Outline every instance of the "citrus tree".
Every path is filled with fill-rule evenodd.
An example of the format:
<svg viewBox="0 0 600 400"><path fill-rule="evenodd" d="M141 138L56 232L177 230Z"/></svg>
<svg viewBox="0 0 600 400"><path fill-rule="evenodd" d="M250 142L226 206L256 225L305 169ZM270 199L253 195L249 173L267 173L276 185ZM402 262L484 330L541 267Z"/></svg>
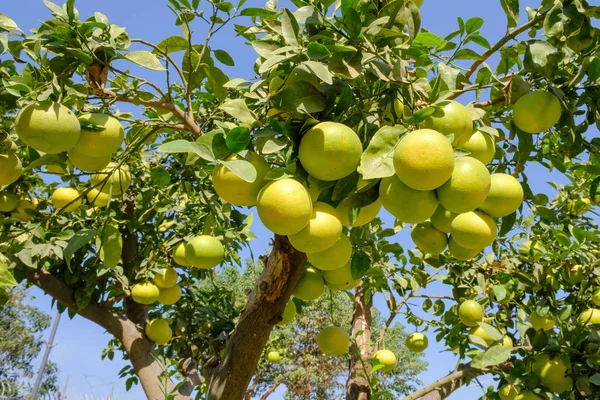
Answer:
<svg viewBox="0 0 600 400"><path fill-rule="evenodd" d="M55 298L58 308L88 319L115 336L103 355L124 351L132 366L120 372L130 385L139 381L149 399L178 398L243 399L265 356L275 362L267 344L309 304L330 291L344 291L352 297L352 320L346 324L333 309L324 310L329 326L321 328L307 357L350 357L345 393L348 400L394 396L388 375L402 354L385 340L399 314L412 325L405 348L419 353L434 339L456 354L462 363L447 376L408 395L404 399L443 398L478 375L491 374L500 382L483 396L490 399L596 398L600 392L598 259L598 232L591 209L599 200L599 143L592 127L600 125L600 68L598 30L594 27L600 8L582 0L544 0L535 8L522 8L517 0L500 0L508 21L505 35L494 44L481 35L482 18L458 19L456 30L444 38L421 26L420 1L293 0L293 9L281 8L272 0L260 8L222 1L168 0L181 34L155 43L132 38L100 12L81 17L71 0L62 6L43 0L53 15L27 36L9 16L0 15L1 91L0 213L0 287L8 287L25 280ZM227 76L218 65L235 65L235 58L212 39L220 29L232 29L250 43L258 55L249 80ZM215 283L224 262L250 271L254 282L242 309L235 305L236 294ZM268 254L244 264L239 252L248 250L255 218L274 234ZM532 191L528 183L535 169L537 179L567 178L568 184L554 184L556 198ZM373 297L380 292L388 302L389 315L378 332L373 332ZM392 238L402 229L410 229L415 248L405 249ZM392 226L382 224L383 208L396 219ZM152 70L152 80L138 76L138 68ZM435 295L430 288L441 283L448 293ZM207 35L195 34L203 25Z"/></svg>

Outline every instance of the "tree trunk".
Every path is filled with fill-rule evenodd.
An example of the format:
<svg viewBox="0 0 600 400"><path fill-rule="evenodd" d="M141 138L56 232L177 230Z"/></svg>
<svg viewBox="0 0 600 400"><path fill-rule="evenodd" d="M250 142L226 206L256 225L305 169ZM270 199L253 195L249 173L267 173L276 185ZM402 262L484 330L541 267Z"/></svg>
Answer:
<svg viewBox="0 0 600 400"><path fill-rule="evenodd" d="M350 373L346 387L347 391L346 400L367 400L371 398L371 391L367 379L363 376L368 376L370 372L371 366L367 360L371 357L372 349L370 344L371 340L372 314L372 298L366 303L364 294L362 283L356 288L352 326L352 337L356 338L357 348L353 348L350 364ZM362 331L362 335L356 336L359 331Z"/></svg>
<svg viewBox="0 0 600 400"><path fill-rule="evenodd" d="M215 358L204 367L208 382L208 400L239 400L243 399L274 325L281 320L283 311L290 297L292 292L304 270L306 259L306 255L294 249L289 242L287 237L276 235L271 253L266 261L264 270L248 300L241 314L235 329L227 342L224 358L220 360Z"/></svg>

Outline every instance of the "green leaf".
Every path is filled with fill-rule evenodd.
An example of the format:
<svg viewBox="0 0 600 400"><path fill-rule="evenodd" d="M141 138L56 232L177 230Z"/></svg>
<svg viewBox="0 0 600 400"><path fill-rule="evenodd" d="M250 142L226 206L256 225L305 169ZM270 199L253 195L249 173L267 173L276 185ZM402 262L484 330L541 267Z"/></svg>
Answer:
<svg viewBox="0 0 600 400"><path fill-rule="evenodd" d="M479 325L490 338L497 342L501 342L502 341L504 337L500 331L491 325L488 324L483 322L478 322Z"/></svg>
<svg viewBox="0 0 600 400"><path fill-rule="evenodd" d="M593 375L589 378L590 383L591 383L597 386L600 386L600 374L598 373L597 373Z"/></svg>
<svg viewBox="0 0 600 400"><path fill-rule="evenodd" d="M506 298L507 291L505 287L501 285L494 285L494 287L492 289L494 296L497 301L501 301Z"/></svg>
<svg viewBox="0 0 600 400"><path fill-rule="evenodd" d="M305 81L298 81L287 88L277 93L272 99L273 103L275 107L284 111L307 113L316 113L324 110L326 106L325 98L322 93L311 84Z"/></svg>
<svg viewBox="0 0 600 400"><path fill-rule="evenodd" d="M481 59L481 57L478 53L471 49L465 48L458 50L454 55L454 59L461 60L477 60Z"/></svg>
<svg viewBox="0 0 600 400"><path fill-rule="evenodd" d="M4 306L9 300L10 299L8 294L6 290L0 288L0 308Z"/></svg>
<svg viewBox="0 0 600 400"><path fill-rule="evenodd" d="M305 67L304 69L308 70L318 77L320 79L326 83L331 85L333 82L333 78L326 64L314 61L305 61L300 65Z"/></svg>
<svg viewBox="0 0 600 400"><path fill-rule="evenodd" d="M190 86L194 89L199 87L206 76L206 68L204 67L215 65L210 55L210 51L206 50L203 45L194 45L191 51L187 50L183 56L182 67L182 71L186 80Z"/></svg>
<svg viewBox="0 0 600 400"><path fill-rule="evenodd" d="M489 49L492 47L491 46L488 40L482 36L480 35L472 35L474 36L470 36L468 40L471 41L472 41L481 46L487 49Z"/></svg>
<svg viewBox="0 0 600 400"><path fill-rule="evenodd" d="M599 204L600 202L600 177L596 177L592 182L590 186L590 190L589 194L591 202L594 204Z"/></svg>
<svg viewBox="0 0 600 400"><path fill-rule="evenodd" d="M237 127L228 132L226 139L226 145L232 152L237 153L247 148L251 140L250 133L250 129L243 127Z"/></svg>
<svg viewBox="0 0 600 400"><path fill-rule="evenodd" d="M212 160L223 159L231 153L231 152L227 146L225 137L223 133L219 131L212 131L206 133L197 140L198 145L199 144L209 152L214 159Z"/></svg>
<svg viewBox="0 0 600 400"><path fill-rule="evenodd" d="M124 58L147 69L158 71L164 71L166 70L163 66L159 60L156 55L148 51L134 51L124 55Z"/></svg>
<svg viewBox="0 0 600 400"><path fill-rule="evenodd" d="M341 5L340 9L341 9L342 16L345 16L348 10L352 8L356 5L357 1L358 0L341 0Z"/></svg>
<svg viewBox="0 0 600 400"><path fill-rule="evenodd" d="M483 18L478 17L474 17L467 20L465 27L467 35L468 34L470 34L480 29L484 22Z"/></svg>
<svg viewBox="0 0 600 400"><path fill-rule="evenodd" d="M346 13L344 17L344 24L348 33L351 38L358 38L361 32L362 26L362 22L359 13L355 9L351 8Z"/></svg>
<svg viewBox="0 0 600 400"><path fill-rule="evenodd" d="M362 250L358 250L353 253L351 263L351 272L353 279L361 279L367 272L371 266L371 260L369 256Z"/></svg>
<svg viewBox="0 0 600 400"><path fill-rule="evenodd" d="M235 118L242 123L251 125L257 120L250 111L247 105L243 99L234 99L227 102L220 106L221 109Z"/></svg>
<svg viewBox="0 0 600 400"><path fill-rule="evenodd" d="M284 9L282 17L281 24L282 35L286 43L291 46L297 46L299 45L298 41L299 27L295 17L288 9Z"/></svg>
<svg viewBox="0 0 600 400"><path fill-rule="evenodd" d="M214 51L215 58L223 64L229 66L233 66L236 64L235 63L232 57L226 51L222 50L219 49Z"/></svg>
<svg viewBox="0 0 600 400"><path fill-rule="evenodd" d="M511 348L502 346L492 346L483 353L476 355L470 365L474 368L481 369L501 364L505 362L510 358L512 350Z"/></svg>
<svg viewBox="0 0 600 400"><path fill-rule="evenodd" d="M257 177L257 173L256 169L253 164L248 161L244 160L228 160L230 161L222 160L217 161L222 164L236 175L245 181L251 183L255 181Z"/></svg>
<svg viewBox="0 0 600 400"><path fill-rule="evenodd" d="M230 80L223 71L216 67L212 66L206 66L204 70L211 88L216 98L220 101L224 101L227 97L227 90L224 85Z"/></svg>
<svg viewBox="0 0 600 400"><path fill-rule="evenodd" d="M508 215L509 216L502 217L502 223L501 228L498 234L499 237L505 236L513 227L516 221L516 216L517 218L516 212L514 212Z"/></svg>
<svg viewBox="0 0 600 400"><path fill-rule="evenodd" d="M184 38L180 36L172 36L165 39L158 43L156 47L164 52L168 54L188 50L190 46L189 42ZM156 48L153 51L154 55L159 53Z"/></svg>
<svg viewBox="0 0 600 400"><path fill-rule="evenodd" d="M512 28L516 27L519 17L519 0L500 0L501 5L507 17L508 21L508 28Z"/></svg>
<svg viewBox="0 0 600 400"><path fill-rule="evenodd" d="M359 179L359 175L357 172L353 172L353 173L341 179L336 183L331 199L334 201L340 200L344 198L352 192L356 190Z"/></svg>
<svg viewBox="0 0 600 400"><path fill-rule="evenodd" d="M331 54L327 48L327 47L319 43L315 42L310 42L307 47L307 54L310 59L315 60L319 60L325 58L326 58Z"/></svg>
<svg viewBox="0 0 600 400"><path fill-rule="evenodd" d="M9 270L7 265L1 260L0 261L0 288L10 287L14 287L18 285L18 283L14 278L12 274Z"/></svg>
<svg viewBox="0 0 600 400"><path fill-rule="evenodd" d="M358 52L338 52L333 54L329 61L329 69L333 72L341 75L348 78L353 79L357 78L360 74L362 70L362 53Z"/></svg>
<svg viewBox="0 0 600 400"><path fill-rule="evenodd" d="M369 179L382 178L391 176L395 173L393 163L393 154L400 140L400 137L406 132L406 128L400 125L394 126L385 126L377 131L371 140L367 148L361 156L360 166L360 170L364 179Z"/></svg>
<svg viewBox="0 0 600 400"><path fill-rule="evenodd" d="M276 18L277 14L276 12L261 8L246 8L240 12L240 16L259 17L265 19L272 19Z"/></svg>
<svg viewBox="0 0 600 400"><path fill-rule="evenodd" d="M432 48L440 45L444 42L442 38L432 33L428 32L420 32L414 39L412 43L414 46Z"/></svg>
<svg viewBox="0 0 600 400"><path fill-rule="evenodd" d="M543 41L534 41L527 46L527 51L525 55L524 60L526 68L532 70L536 70L544 68L547 66L549 60L549 56L555 53L555 48L547 42Z"/></svg>
<svg viewBox="0 0 600 400"><path fill-rule="evenodd" d="M71 259L74 253L88 244L91 240L96 234L96 230L87 229L83 229L83 230L76 232L67 245L63 251L63 255L66 263L70 271L71 269Z"/></svg>
<svg viewBox="0 0 600 400"><path fill-rule="evenodd" d="M97 247L99 248L99 256L106 267L113 269L117 267L118 263L121 259L122 249L123 244L122 240L122 236L118 228L112 225L105 225L102 231L102 238L101 243L97 243Z"/></svg>
<svg viewBox="0 0 600 400"><path fill-rule="evenodd" d="M158 147L157 152L162 153L176 154L179 153L194 153L204 159L208 161L216 161L210 149L203 145L195 142L191 142L184 140L180 139L164 143Z"/></svg>
<svg viewBox="0 0 600 400"><path fill-rule="evenodd" d="M160 188L163 188L167 186L171 183L171 177L167 169L162 166L157 166L151 170L151 180L153 184Z"/></svg>
<svg viewBox="0 0 600 400"><path fill-rule="evenodd" d="M0 13L0 29L3 29L9 31L16 30L20 30L14 20L13 20L4 14Z"/></svg>
<svg viewBox="0 0 600 400"><path fill-rule="evenodd" d="M51 11L53 15L58 16L66 16L66 14L62 8L54 3L48 0L43 0L43 2L46 6Z"/></svg>
<svg viewBox="0 0 600 400"><path fill-rule="evenodd" d="M212 3L218 10L228 13L233 9L233 4L232 4L229 2L214 2Z"/></svg>

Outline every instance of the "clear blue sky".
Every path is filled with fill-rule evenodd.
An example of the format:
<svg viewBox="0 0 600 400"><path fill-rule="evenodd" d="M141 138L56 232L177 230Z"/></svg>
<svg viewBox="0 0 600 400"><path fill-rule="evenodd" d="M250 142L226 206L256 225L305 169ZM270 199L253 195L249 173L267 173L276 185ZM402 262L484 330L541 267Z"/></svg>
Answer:
<svg viewBox="0 0 600 400"><path fill-rule="evenodd" d="M62 319L51 358L59 366L61 387L69 378L68 391L74 399L82 398L83 394L93 395L95 399L107 398L114 389L113 398L119 400L144 398L141 388L135 387L126 393L124 381L118 379L118 371L128 363L116 357L114 361L100 360L100 354L110 337L98 326L79 317L70 321L65 313ZM166 37L180 33L180 29L174 25L174 17L162 0L105 0L101 2L79 0L76 4L83 20L97 11L106 15L112 23L126 27L131 37L138 37L156 43ZM476 15L485 19L481 32L492 44L505 34L506 20L498 0L425 0L422 10L423 26L435 33L443 35L456 30L456 17L461 16L466 20ZM234 55L236 67L222 67L229 76L249 78L253 76L252 67L256 56L252 48L244 44L244 40L233 35L231 29L224 28L211 43L214 48L222 48ZM0 11L14 19L25 32L38 25L38 21L47 19L50 15L41 0L3 1ZM430 334L430 348L424 353L430 368L419 377L426 384L440 378L455 367L457 359L448 353L443 353L443 347L435 342L434 335ZM544 192L553 198L554 190L545 182L551 180L564 183L564 178L544 175L545 169L534 165L530 170L530 182L534 193ZM253 246L254 254L260 254L266 246L271 234L257 222L254 230L258 237ZM482 393L477 384L456 391L450 399L476 400ZM50 305L50 298L37 290L32 290L37 298L34 303L42 309L53 314ZM412 248L408 228L398 234L397 239L406 248ZM195 28L198 42L203 41L204 26L197 24ZM389 312L379 296L375 303L385 316ZM525 15L525 6L534 6L539 3L530 0L521 2L521 13ZM261 7L265 1L248 0L245 7ZM389 223L394 222L389 214L385 213L381 217ZM492 382L485 376L482 382L485 388ZM281 399L281 390L270 398ZM441 287L431 287L432 292L441 292ZM286 0L279 3L283 6L291 4ZM163 77L155 75L156 80Z"/></svg>

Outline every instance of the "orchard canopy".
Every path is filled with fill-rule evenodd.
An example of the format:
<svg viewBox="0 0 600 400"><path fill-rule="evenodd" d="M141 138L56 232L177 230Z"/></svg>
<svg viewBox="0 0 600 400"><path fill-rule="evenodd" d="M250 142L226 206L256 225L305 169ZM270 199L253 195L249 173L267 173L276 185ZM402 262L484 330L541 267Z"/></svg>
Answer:
<svg viewBox="0 0 600 400"><path fill-rule="evenodd" d="M141 385L149 399L242 399L270 395L278 383L288 386L291 398L367 398L441 399L481 375L490 374L497 383L483 391L482 399L600 399L600 235L595 205L600 203L600 31L600 7L583 0L544 0L533 9L515 0L500 0L507 26L494 44L481 34L483 18L458 19L455 31L445 35L421 24L419 0L293 0L282 7L272 0L262 6L216 0L167 0L172 14L164 16L182 32L156 43L131 37L99 10L92 15L80 15L72 0L62 6L43 0L49 11L37 28L25 33L11 17L0 13L0 299L5 302L12 285L36 285L55 300L59 310L86 318L114 335L103 356L122 352L132 364L120 374ZM420 388L399 385L399 372L434 340L461 359L458 366L448 366L449 375ZM236 64L236 54L213 38L221 29L231 29L257 52L245 79L227 76L221 68ZM310 364L335 375L328 384L344 383L332 392L321 385L292 385L293 372ZM270 250L246 258L257 219L273 234ZM293 353L272 343L286 332L307 344ZM569 182L555 185L551 195L531 191L530 180ZM409 325L406 340L390 334L399 314ZM387 299L386 320L372 306L376 293ZM405 249L395 240L400 230L409 230L413 243ZM246 286L232 283L236 273L251 282ZM346 321L339 310L350 302L351 314ZM430 290L433 284L444 287L443 296Z"/></svg>

